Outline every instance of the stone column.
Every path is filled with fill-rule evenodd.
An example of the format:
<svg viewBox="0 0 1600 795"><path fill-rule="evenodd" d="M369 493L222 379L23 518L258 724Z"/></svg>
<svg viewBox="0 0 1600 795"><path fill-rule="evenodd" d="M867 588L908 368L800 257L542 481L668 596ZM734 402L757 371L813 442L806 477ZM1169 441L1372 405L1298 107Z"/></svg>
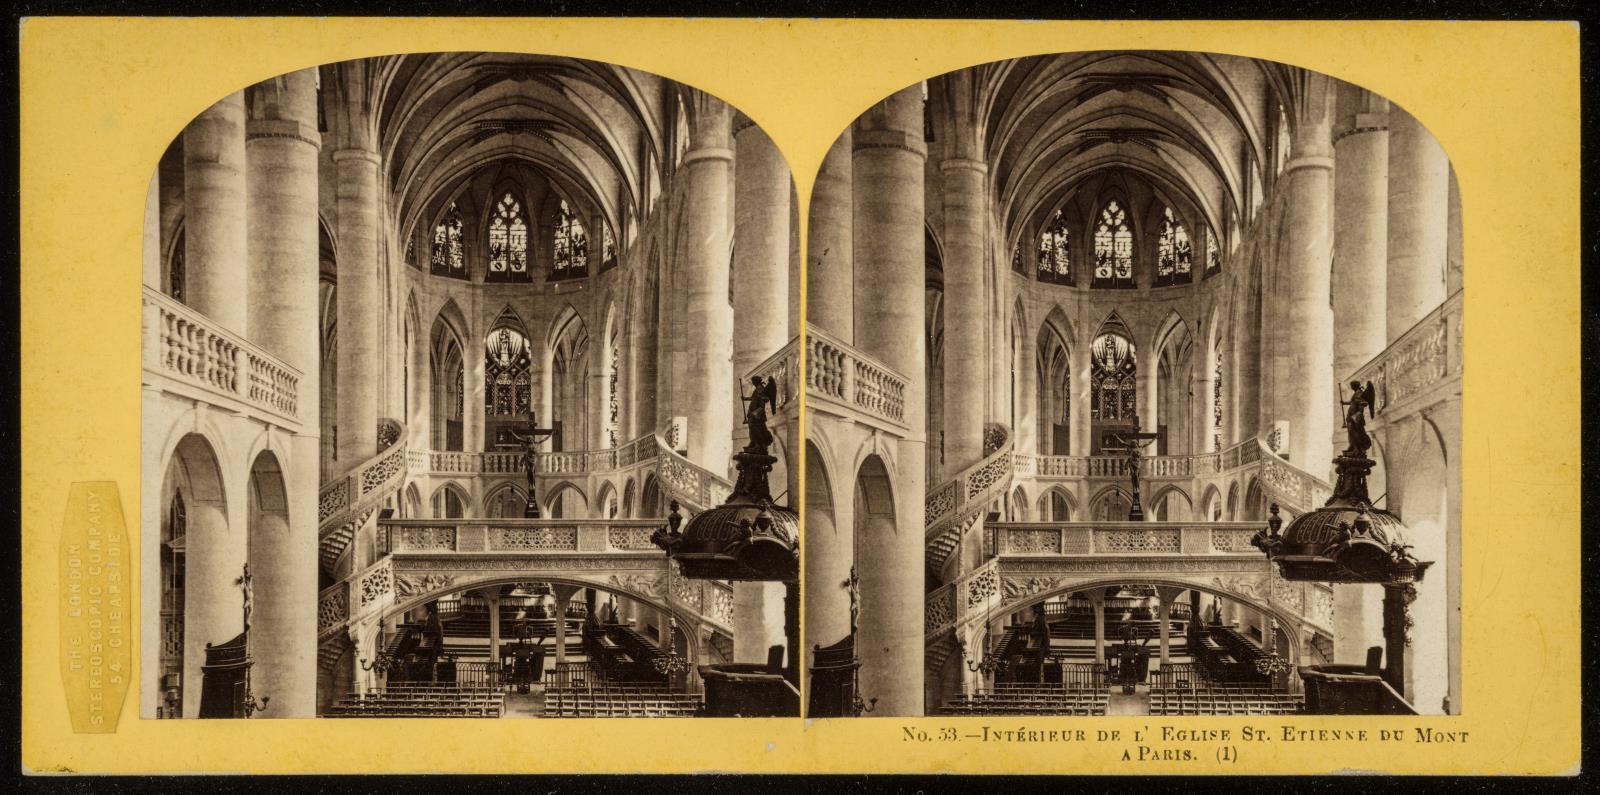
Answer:
<svg viewBox="0 0 1600 795"><path fill-rule="evenodd" d="M1166 669L1170 662L1170 618L1171 606L1179 594L1179 590L1166 588L1157 588L1160 655L1161 669Z"/></svg>
<svg viewBox="0 0 1600 795"><path fill-rule="evenodd" d="M558 667L566 662L567 647L567 611L573 597L579 589L573 586L558 586L554 588L556 599L555 649L554 664Z"/></svg>
<svg viewBox="0 0 1600 795"><path fill-rule="evenodd" d="M1081 341L1067 353L1071 368L1070 377L1071 398L1069 405L1069 420L1071 427L1069 444L1070 454L1077 456L1089 456L1093 451L1091 405L1092 378L1091 373L1092 361L1091 341Z"/></svg>
<svg viewBox="0 0 1600 795"><path fill-rule="evenodd" d="M687 188L682 238L687 294L688 372L696 374L686 382L686 405L674 407L689 417L689 457L698 464L720 474L728 469L732 450L734 373L732 359L735 331L733 311L729 305L730 269L730 171L734 154L731 147L730 108L720 100L702 92L690 90L688 99L690 104L690 145L682 160Z"/></svg>
<svg viewBox="0 0 1600 795"><path fill-rule="evenodd" d="M1096 592L1089 596L1093 610L1094 618L1095 664L1104 665L1106 661L1105 654L1105 606L1103 593Z"/></svg>
<svg viewBox="0 0 1600 795"><path fill-rule="evenodd" d="M813 185L807 234L807 321L849 345L854 341L853 214L852 178L853 172L853 128L847 128L830 148Z"/></svg>
<svg viewBox="0 0 1600 795"><path fill-rule="evenodd" d="M1392 343L1445 300L1448 236L1449 190L1449 161L1439 144L1420 122L1401 108L1390 109L1388 205L1387 316L1387 342Z"/></svg>
<svg viewBox="0 0 1600 795"><path fill-rule="evenodd" d="M495 587L480 591L488 607L490 640L489 649L489 665L491 672L499 666L501 659L500 646L501 642L500 621L500 605L499 588Z"/></svg>
<svg viewBox="0 0 1600 795"><path fill-rule="evenodd" d="M198 717L206 646L221 644L234 639L243 629L242 593L234 580L242 574L247 557L247 535L242 510L238 510L239 521L231 523L223 501L189 499L186 506L187 538L191 540L187 547L185 571L183 698L183 717ZM241 488L237 496L244 497Z"/></svg>
<svg viewBox="0 0 1600 795"><path fill-rule="evenodd" d="M1332 455L1332 435L1335 416L1333 370L1333 315L1330 305L1332 234L1333 163L1330 131L1333 79L1308 72L1293 143L1294 156L1284 170L1289 194L1287 283L1283 295L1292 333L1282 337L1281 343L1292 369L1276 383L1278 416L1290 420L1289 443L1290 461L1315 475L1328 472Z"/></svg>
<svg viewBox="0 0 1600 795"><path fill-rule="evenodd" d="M185 217L185 302L223 328L244 335L247 330L247 257L245 146L245 109L243 91L230 94L197 116L183 132Z"/></svg>
<svg viewBox="0 0 1600 795"><path fill-rule="evenodd" d="M736 114L733 124L736 151L734 174L734 262L731 275L736 333L733 340L732 371L741 391L749 391L748 374L788 342L790 210L791 185L787 162L765 132L741 114ZM782 614L783 592L782 583L744 582L734 583L735 662L765 662L769 646L784 645ZM710 460L707 464L716 470L724 463Z"/></svg>
<svg viewBox="0 0 1600 795"><path fill-rule="evenodd" d="M153 169L148 191L145 210L142 255L142 282L144 286L162 292L161 269L160 211L160 181L159 168Z"/></svg>
<svg viewBox="0 0 1600 795"><path fill-rule="evenodd" d="M1389 147L1387 101L1357 86L1341 82L1338 87L1336 121L1333 128L1334 171L1334 255L1331 285L1334 318L1334 374L1342 383L1385 347Z"/></svg>
<svg viewBox="0 0 1600 795"><path fill-rule="evenodd" d="M340 470L346 471L373 457L377 451L378 389L380 301L377 260L378 252L378 200L380 159L376 152L365 148L348 148L333 153L336 169L338 256L336 299L337 327L337 455Z"/></svg>
<svg viewBox="0 0 1600 795"><path fill-rule="evenodd" d="M988 355L986 348L989 322L984 267L986 184L987 167L977 147L970 71L958 71L931 81L945 100L941 109L950 119L950 139L944 144L948 156L939 164L942 179L944 305L943 422L946 473L960 472L982 459Z"/></svg>
<svg viewBox="0 0 1600 795"><path fill-rule="evenodd" d="M250 112L247 139L250 339L301 372L296 408L303 427L290 440L289 460L279 461L287 492L288 526L268 543L252 542L252 572L259 597L252 622L253 690L272 698L270 717L311 717L315 715L318 518L315 502L319 484L320 430L320 367L318 199L316 73L303 69L277 77L245 90Z"/></svg>
<svg viewBox="0 0 1600 795"><path fill-rule="evenodd" d="M895 445L894 530L859 533L856 541L861 583L861 611L857 649L862 661L860 674L863 697L879 699L875 715L916 716L923 714L924 512L926 452L926 364L924 224L924 183L923 98L920 84L903 89L864 113L857 121L852 143L854 289L861 299L854 307L857 345L907 377L904 420L910 432Z"/></svg>

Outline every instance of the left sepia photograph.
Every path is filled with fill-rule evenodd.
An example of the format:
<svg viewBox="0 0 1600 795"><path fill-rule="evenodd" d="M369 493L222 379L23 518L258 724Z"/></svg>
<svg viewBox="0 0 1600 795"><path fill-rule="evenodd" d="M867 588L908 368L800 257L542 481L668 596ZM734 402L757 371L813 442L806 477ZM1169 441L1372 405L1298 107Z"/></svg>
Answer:
<svg viewBox="0 0 1600 795"><path fill-rule="evenodd" d="M384 56L329 64L271 77L200 108L154 167L144 219L141 578L140 718L798 716L798 404L799 254L795 191L787 163L764 131L721 99L663 77L612 64L527 54L454 52Z"/></svg>

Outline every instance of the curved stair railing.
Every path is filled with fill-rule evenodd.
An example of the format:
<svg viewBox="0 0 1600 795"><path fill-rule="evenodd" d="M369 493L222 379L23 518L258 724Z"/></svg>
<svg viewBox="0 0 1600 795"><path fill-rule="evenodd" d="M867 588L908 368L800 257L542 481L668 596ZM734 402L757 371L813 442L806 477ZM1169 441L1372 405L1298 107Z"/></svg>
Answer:
<svg viewBox="0 0 1600 795"><path fill-rule="evenodd" d="M721 504L731 494L733 486L731 481L698 465L672 448L663 433L657 433L655 437L656 449L656 476L663 490L689 512L696 512Z"/></svg>
<svg viewBox="0 0 1600 795"><path fill-rule="evenodd" d="M394 419L381 419L378 428L379 453L354 467L344 475L324 485L319 492L319 558L325 572L333 576L340 560L349 548L357 531L382 501L402 486L408 471L405 427Z"/></svg>
<svg viewBox="0 0 1600 795"><path fill-rule="evenodd" d="M929 571L940 571L953 552L959 547L963 533L997 496L1008 492L1014 477L1013 455L1015 438L1007 426L991 423L985 427L985 449L989 451L981 460L926 493L925 513L926 564Z"/></svg>
<svg viewBox="0 0 1600 795"><path fill-rule="evenodd" d="M1325 481L1299 468L1272 452L1259 436L1255 441L1259 448L1259 459L1261 463L1260 482L1264 493L1270 502L1275 502L1282 508L1296 515L1310 511L1323 505L1332 493L1332 486Z"/></svg>

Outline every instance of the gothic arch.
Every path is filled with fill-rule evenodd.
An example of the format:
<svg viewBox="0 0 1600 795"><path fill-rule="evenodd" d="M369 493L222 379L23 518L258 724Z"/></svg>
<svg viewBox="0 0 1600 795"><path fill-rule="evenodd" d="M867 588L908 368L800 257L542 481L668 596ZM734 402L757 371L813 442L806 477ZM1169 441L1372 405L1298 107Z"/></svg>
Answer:
<svg viewBox="0 0 1600 795"><path fill-rule="evenodd" d="M625 518L622 513L618 492L611 481L602 481L591 509L594 518L606 519ZM616 515L608 515L609 509L608 502L616 501Z"/></svg>
<svg viewBox="0 0 1600 795"><path fill-rule="evenodd" d="M1174 484L1169 484L1159 489L1150 500L1151 516L1159 521L1192 521L1194 517L1194 509L1192 500L1186 491ZM1184 515L1180 517L1172 515L1172 511L1175 506L1180 507ZM1175 504L1174 497L1181 498L1181 505ZM1166 513L1163 517L1163 509Z"/></svg>
<svg viewBox="0 0 1600 795"><path fill-rule="evenodd" d="M1089 521L1127 521L1128 510L1134 504L1131 494L1120 486L1107 486L1099 491L1089 502L1089 515L1085 518Z"/></svg>
<svg viewBox="0 0 1600 795"><path fill-rule="evenodd" d="M439 519L452 518L473 518L467 515L471 509L472 502L466 490L458 483L451 481L439 485L430 497L431 518ZM454 508L458 508L462 516L454 517L449 515ZM451 502L452 496L456 502Z"/></svg>
<svg viewBox="0 0 1600 795"><path fill-rule="evenodd" d="M633 477L629 477L626 481L623 489L621 503L621 518L634 518L636 497L636 481Z"/></svg>
<svg viewBox="0 0 1600 795"><path fill-rule="evenodd" d="M526 491L511 481L505 481L489 489L483 501L481 516L488 518L521 518L526 505L527 495Z"/></svg>
<svg viewBox="0 0 1600 795"><path fill-rule="evenodd" d="M549 514L549 518L577 518L588 511L588 499L581 489L570 481L562 481L546 491L543 504ZM567 504L568 495L576 495L579 504L571 505ZM561 515L555 515L558 509Z"/></svg>
<svg viewBox="0 0 1600 795"><path fill-rule="evenodd" d="M1222 496L1217 486L1214 484L1207 487L1202 500L1202 515L1198 518L1202 521L1222 521L1225 517Z"/></svg>
<svg viewBox="0 0 1600 795"><path fill-rule="evenodd" d="M1063 486L1057 485L1051 487L1042 493L1038 500L1037 521L1072 521L1074 514L1078 514L1078 503L1071 490ZM1060 514L1064 508L1064 515Z"/></svg>

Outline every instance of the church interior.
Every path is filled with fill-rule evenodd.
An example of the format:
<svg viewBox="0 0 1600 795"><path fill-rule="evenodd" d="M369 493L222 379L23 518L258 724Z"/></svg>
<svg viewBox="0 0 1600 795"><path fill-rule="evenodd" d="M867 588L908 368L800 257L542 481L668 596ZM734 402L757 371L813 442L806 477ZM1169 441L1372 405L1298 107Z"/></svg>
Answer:
<svg viewBox="0 0 1600 795"><path fill-rule="evenodd" d="M141 714L145 718L313 717L549 717L798 715L797 490L799 323L799 232L794 188L786 161L760 127L716 97L649 73L571 58L468 52L384 56L303 69L250 85L197 112L160 159L147 196L143 272L143 408Z"/></svg>
<svg viewBox="0 0 1600 795"><path fill-rule="evenodd" d="M1325 714L1460 714L1461 229L1459 187L1442 145L1403 108L1354 84L1280 63L1198 52L1105 51L1038 56L972 66L898 91L863 113L832 145L815 180L807 230L805 541L808 712L811 716Z"/></svg>

